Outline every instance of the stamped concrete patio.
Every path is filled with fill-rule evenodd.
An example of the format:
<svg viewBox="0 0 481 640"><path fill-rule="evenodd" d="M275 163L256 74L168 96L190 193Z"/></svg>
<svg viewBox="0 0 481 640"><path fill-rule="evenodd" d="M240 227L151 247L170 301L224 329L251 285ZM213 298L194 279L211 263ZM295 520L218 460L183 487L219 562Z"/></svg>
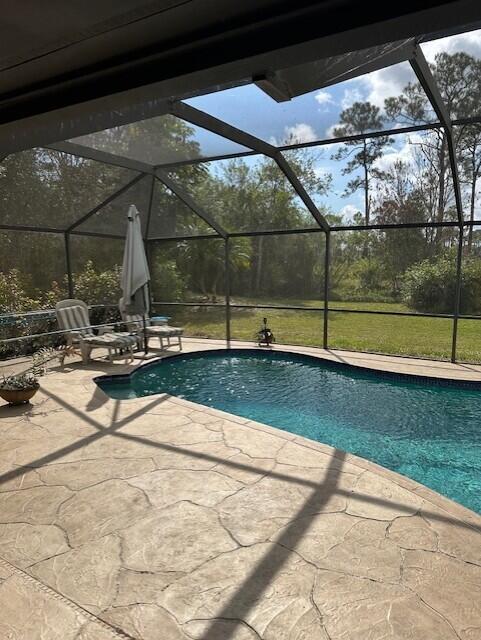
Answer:
<svg viewBox="0 0 481 640"><path fill-rule="evenodd" d="M11 640L105 640L124 637L145 640L375 640L383 639L474 640L481 638L481 517L410 480L361 459L285 432L165 395L120 401L107 398L91 380L101 372L121 372L132 367L95 362L86 367L74 363L45 377L32 405L18 408L0 406L0 638ZM327 357L416 372L481 379L480 368L355 354L318 352ZM187 350L205 348L207 344L187 340Z"/></svg>

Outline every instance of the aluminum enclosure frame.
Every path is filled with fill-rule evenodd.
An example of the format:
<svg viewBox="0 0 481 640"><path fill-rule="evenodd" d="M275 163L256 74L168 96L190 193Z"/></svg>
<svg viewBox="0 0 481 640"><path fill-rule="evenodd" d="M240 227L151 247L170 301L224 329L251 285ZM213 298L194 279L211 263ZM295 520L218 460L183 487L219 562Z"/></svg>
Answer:
<svg viewBox="0 0 481 640"><path fill-rule="evenodd" d="M279 307L255 305L254 308L269 308L311 311L323 314L323 348L329 348L329 301L330 241L332 233L352 230L359 231L438 227L458 229L454 310L452 314L431 314L343 309L333 309L337 313L369 313L390 316L449 318L453 320L451 360L456 361L458 318L481 319L481 316L460 316L460 301L464 228L481 226L481 221L468 221L464 220L456 154L452 133L453 125L481 124L481 115L477 117L451 120L421 48L417 45L413 48L409 61L438 118L436 122L304 143L275 146L181 101L171 101L165 111L183 120L245 147L248 151L155 165L69 141L48 144L45 148L102 163L135 171L137 175L63 230L55 227L0 224L0 230L62 234L64 238L65 256L69 295L74 296L75 286L72 270L70 239L72 235L123 240L123 235L83 231L79 228L84 222L135 184L143 180L149 180L150 190L145 238L149 253L154 243L218 238L224 241L225 297L225 317L227 343L231 341L231 309L251 306L231 304L230 296L229 239L241 237L270 236L309 233L322 233L325 237L324 280L321 284L324 297L323 306L307 308L287 306ZM446 137L458 221L408 223L404 224L330 225L304 188L300 180L282 153L287 150L320 147L337 142L345 142L436 129L442 129ZM206 210L169 175L169 171L176 167L263 154L273 160L313 218L317 226L313 228L241 232L229 232L216 222L215 212ZM213 233L191 236L150 237L149 230L152 215L153 193L156 180L168 188L190 211L201 219L212 229ZM155 304L190 305L190 303L165 303L161 301Z"/></svg>

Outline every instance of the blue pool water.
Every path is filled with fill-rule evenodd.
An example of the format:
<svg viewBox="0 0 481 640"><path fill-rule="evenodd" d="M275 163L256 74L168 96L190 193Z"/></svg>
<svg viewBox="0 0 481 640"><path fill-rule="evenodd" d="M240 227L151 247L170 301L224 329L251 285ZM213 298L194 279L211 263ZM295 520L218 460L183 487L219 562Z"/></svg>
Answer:
<svg viewBox="0 0 481 640"><path fill-rule="evenodd" d="M151 363L134 371L129 378L117 376L96 380L111 398L137 397L164 392L290 431L364 457L416 480L476 511L481 512L481 389L453 386L399 376L391 376L329 363L307 356L277 352L273 353L234 349L183 355Z"/></svg>

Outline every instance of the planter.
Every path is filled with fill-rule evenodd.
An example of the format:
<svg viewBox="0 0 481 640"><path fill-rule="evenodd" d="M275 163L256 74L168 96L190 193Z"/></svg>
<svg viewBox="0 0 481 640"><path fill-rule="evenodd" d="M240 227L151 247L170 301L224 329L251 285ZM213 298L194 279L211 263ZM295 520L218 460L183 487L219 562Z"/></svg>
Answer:
<svg viewBox="0 0 481 640"><path fill-rule="evenodd" d="M0 396L8 403L12 405L18 405L26 403L35 395L38 390L40 385L36 385L38 386L26 389L17 389L13 390L0 388Z"/></svg>

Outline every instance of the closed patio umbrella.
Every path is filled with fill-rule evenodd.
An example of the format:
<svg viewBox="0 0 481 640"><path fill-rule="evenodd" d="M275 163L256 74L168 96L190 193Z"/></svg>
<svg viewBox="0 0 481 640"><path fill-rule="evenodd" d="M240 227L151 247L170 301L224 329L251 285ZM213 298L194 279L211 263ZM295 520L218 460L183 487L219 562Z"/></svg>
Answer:
<svg viewBox="0 0 481 640"><path fill-rule="evenodd" d="M138 314L142 316L143 320L144 346L146 353L148 350L148 343L146 333L146 325L145 316L149 312L150 304L149 286L150 276L141 229L140 215L135 205L130 205L128 213L128 223L121 278L121 286L123 293L123 305L126 312L130 314Z"/></svg>

